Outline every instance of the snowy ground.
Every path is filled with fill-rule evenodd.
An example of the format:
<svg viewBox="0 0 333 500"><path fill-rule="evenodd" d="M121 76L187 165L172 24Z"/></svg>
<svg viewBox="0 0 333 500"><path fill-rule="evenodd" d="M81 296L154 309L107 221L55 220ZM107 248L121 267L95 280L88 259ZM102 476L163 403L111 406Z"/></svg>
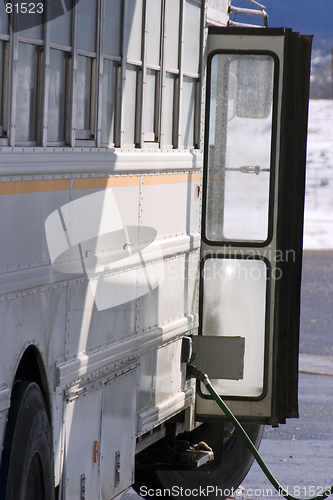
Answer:
<svg viewBox="0 0 333 500"><path fill-rule="evenodd" d="M316 250L325 249L333 249L333 100L310 100L309 119L308 151L307 158L307 174L305 208L304 243L304 250L312 249Z"/></svg>

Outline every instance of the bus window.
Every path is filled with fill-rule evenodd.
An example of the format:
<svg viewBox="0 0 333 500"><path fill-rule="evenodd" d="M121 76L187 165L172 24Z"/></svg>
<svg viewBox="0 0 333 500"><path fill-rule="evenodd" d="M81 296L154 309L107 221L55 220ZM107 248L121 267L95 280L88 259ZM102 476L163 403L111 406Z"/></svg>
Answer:
<svg viewBox="0 0 333 500"><path fill-rule="evenodd" d="M135 62L141 65L141 52L142 30L142 14L143 4L142 0L125 0L125 18L124 22L125 34L125 39L124 56L128 62Z"/></svg>
<svg viewBox="0 0 333 500"><path fill-rule="evenodd" d="M176 122L178 114L178 106L177 99L179 84L179 49L178 51L179 37L180 3L178 0L169 0L166 4L165 19L165 50L164 54L165 58L165 66L166 70L164 79L163 94L163 110L162 123L161 146L167 148L177 144L178 140L176 137L177 129Z"/></svg>
<svg viewBox="0 0 333 500"><path fill-rule="evenodd" d="M47 123L47 135L45 138L46 144L50 146L62 146L70 143L70 118L72 71L72 25L73 11L69 9L66 13L54 19L46 25L46 29L49 30L50 45L49 58L49 79L48 100ZM57 14L58 5L51 2L48 6L50 18Z"/></svg>
<svg viewBox="0 0 333 500"><path fill-rule="evenodd" d="M144 100L145 104L144 123L144 142L157 142L159 133L159 106L160 84L160 50L161 28L161 0L148 1L146 40L147 66L145 78L145 93Z"/></svg>
<svg viewBox="0 0 333 500"><path fill-rule="evenodd" d="M125 4L124 23L124 29L125 35L123 56L126 62L123 86L122 117L122 144L127 147L133 147L140 143L140 139L139 134L141 126L141 108L142 86L142 57L141 53L142 49L142 14L143 4L142 0L126 0Z"/></svg>
<svg viewBox="0 0 333 500"><path fill-rule="evenodd" d="M53 22L48 23L47 27L50 31L50 38L51 46L53 42L54 43L68 47L72 45L72 10L69 10L57 18L51 20ZM47 17L53 17L56 13L59 7L51 1L48 5L48 9L50 9L50 15Z"/></svg>
<svg viewBox="0 0 333 500"><path fill-rule="evenodd" d="M9 66L9 43L5 41L0 40L0 145L7 145L7 140L8 112L8 88ZM2 140L5 141L3 144Z"/></svg>
<svg viewBox="0 0 333 500"><path fill-rule="evenodd" d="M91 140L94 136L95 98L94 86L96 75L96 59L79 55L77 61L76 90L77 96L76 115L76 139Z"/></svg>
<svg viewBox="0 0 333 500"><path fill-rule="evenodd" d="M102 144L110 147L114 147L114 124L115 102L115 97L116 69L117 67L113 60L110 60L105 58L103 62L103 74L102 97L102 116L101 139Z"/></svg>
<svg viewBox="0 0 333 500"><path fill-rule="evenodd" d="M22 145L32 145L37 143L37 109L38 71L41 71L41 63L40 58L41 54L38 46L25 43L18 43L17 81L16 90L17 107L16 120L16 143Z"/></svg>
<svg viewBox="0 0 333 500"><path fill-rule="evenodd" d="M173 130L174 132L175 111L174 107L175 91L175 85L177 80L177 76L170 72L166 72L165 76L164 87L164 96L163 119L163 135L161 138L162 142L162 146L168 148L172 148L174 143L174 137Z"/></svg>
<svg viewBox="0 0 333 500"><path fill-rule="evenodd" d="M96 40L97 18L97 4L96 0L80 0L78 7L78 47L79 51L88 51L94 53L96 52Z"/></svg>
<svg viewBox="0 0 333 500"><path fill-rule="evenodd" d="M44 16L44 12L39 12L39 9L34 6L36 5L31 3L29 7L31 11L36 11L31 15L22 15L20 11L16 17L17 27L19 33L22 37L26 37L35 40L43 40L44 32L44 22L43 24ZM24 11L24 3L21 7ZM39 19L39 22L35 22L35 19Z"/></svg>
<svg viewBox="0 0 333 500"><path fill-rule="evenodd" d="M105 57L106 55L115 57L118 61L121 54L121 24L122 8L122 4L121 0L112 0L112 2L104 2L104 14L103 37L103 52Z"/></svg>
<svg viewBox="0 0 333 500"><path fill-rule="evenodd" d="M90 0L80 0L78 7L78 51L77 62L76 85L76 110L75 139L82 140L90 140L95 138L96 82L96 70L97 60L96 45L97 23L97 2Z"/></svg>
<svg viewBox="0 0 333 500"><path fill-rule="evenodd" d="M197 105L198 100L196 96L196 88L199 81L200 40L201 6L199 2L192 0L186 0L185 5L185 16L183 40L184 44L183 55L183 75L181 103L180 136L179 148L193 148L198 141L195 136Z"/></svg>
<svg viewBox="0 0 333 500"><path fill-rule="evenodd" d="M145 104L144 127L144 138L145 142L155 142L157 139L157 120L158 116L156 102L158 98L158 93L159 87L158 83L159 79L159 72L153 70L148 68L146 73L145 92Z"/></svg>
<svg viewBox="0 0 333 500"><path fill-rule="evenodd" d="M201 3L196 0L186 0L185 7L184 40L183 65L184 73L194 75L199 73L200 36L201 8Z"/></svg>
<svg viewBox="0 0 333 500"><path fill-rule="evenodd" d="M68 95L67 83L69 80L69 61L67 53L63 51L52 49L50 49L50 81L48 99L48 141L50 145L61 145L65 144L66 133L65 126L65 120L66 106Z"/></svg>
<svg viewBox="0 0 333 500"><path fill-rule="evenodd" d="M121 28L122 22L122 4L121 0L115 0L111 2L104 2L104 21L102 25L103 39L103 66L102 89L102 103L100 111L101 115L101 144L109 147L113 147L119 144L119 136L115 137L115 133L118 132L118 117L116 117L117 104L119 103L119 95L116 91L120 86L120 82L121 74L119 70L121 62L121 46L122 42L121 38L122 32Z"/></svg>
<svg viewBox="0 0 333 500"><path fill-rule="evenodd" d="M0 36L3 35L8 35L9 33L9 27L8 16L6 12L6 8L4 2L0 2Z"/></svg>
<svg viewBox="0 0 333 500"><path fill-rule="evenodd" d="M123 144L128 147L128 146L132 147L136 146L134 142L136 125L135 114L137 94L137 90L138 72L137 67L133 65L126 65L126 76L125 83L123 91L123 103L124 101L123 109L124 113L123 114L122 130L123 134Z"/></svg>
<svg viewBox="0 0 333 500"><path fill-rule="evenodd" d="M24 145L87 147L113 147L137 148L148 147L186 149L199 147L200 78L199 74L202 19L202 0L167 0L114 0L110 1L86 0L72 2L63 0L60 7L66 12L58 17L59 2L47 3L47 18L55 18L43 25L31 26L23 31L16 30L12 37L15 48L18 41L18 62L14 64L12 83L6 77L9 73L9 54L7 64L4 57L6 42L10 43L5 5L0 2L0 70L2 77L0 113L0 134L11 146ZM5 118L6 89L13 91L12 117ZM3 120L14 123L8 141ZM22 21L14 19L16 24ZM10 82L12 89L7 89Z"/></svg>

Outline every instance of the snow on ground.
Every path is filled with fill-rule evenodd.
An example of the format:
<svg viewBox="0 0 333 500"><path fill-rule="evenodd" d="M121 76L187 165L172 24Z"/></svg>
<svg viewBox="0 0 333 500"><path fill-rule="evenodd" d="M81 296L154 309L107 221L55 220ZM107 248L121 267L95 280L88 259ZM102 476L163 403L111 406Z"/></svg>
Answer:
<svg viewBox="0 0 333 500"><path fill-rule="evenodd" d="M308 250L333 249L333 100L310 100L309 113L307 167L305 205L304 242L304 249Z"/></svg>

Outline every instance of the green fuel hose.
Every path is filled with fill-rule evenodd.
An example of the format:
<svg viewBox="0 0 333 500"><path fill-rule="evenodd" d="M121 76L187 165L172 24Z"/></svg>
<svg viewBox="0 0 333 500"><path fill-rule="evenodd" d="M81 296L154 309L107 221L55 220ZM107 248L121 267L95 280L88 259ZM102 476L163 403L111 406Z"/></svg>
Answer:
<svg viewBox="0 0 333 500"><path fill-rule="evenodd" d="M213 398L237 430L239 434L242 438L245 444L252 454L268 479L278 492L281 495L290 500L321 500L326 498L333 493L333 485L322 493L314 497L307 499L302 499L289 494L279 483L270 471L261 456L238 420L229 409L221 398L214 389L207 375L200 371L194 366L188 362L187 367L187 372L189 377L194 377L200 380L205 386Z"/></svg>

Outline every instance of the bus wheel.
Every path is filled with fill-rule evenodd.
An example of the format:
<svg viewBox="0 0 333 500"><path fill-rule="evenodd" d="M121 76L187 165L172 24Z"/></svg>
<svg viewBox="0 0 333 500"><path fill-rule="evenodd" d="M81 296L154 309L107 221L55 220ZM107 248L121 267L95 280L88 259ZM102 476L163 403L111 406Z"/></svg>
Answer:
<svg viewBox="0 0 333 500"><path fill-rule="evenodd" d="M183 495L190 499L207 498L220 500L232 496L232 492L240 485L252 465L253 457L238 434L232 427L226 432L224 426L220 423L205 423L190 433L181 435L180 438L195 444L202 440L214 450L214 460L203 465L195 470L148 470L140 460L140 455L137 460L136 477L136 483L134 487L139 494L146 494L149 488L152 497L158 498L160 496L165 497L178 498ZM243 424L244 428L258 449L264 428L264 425L249 424Z"/></svg>
<svg viewBox="0 0 333 500"><path fill-rule="evenodd" d="M51 430L41 391L36 382L20 381L15 384L13 389L6 431L0 474L0 497L6 500L54 500L54 474Z"/></svg>

